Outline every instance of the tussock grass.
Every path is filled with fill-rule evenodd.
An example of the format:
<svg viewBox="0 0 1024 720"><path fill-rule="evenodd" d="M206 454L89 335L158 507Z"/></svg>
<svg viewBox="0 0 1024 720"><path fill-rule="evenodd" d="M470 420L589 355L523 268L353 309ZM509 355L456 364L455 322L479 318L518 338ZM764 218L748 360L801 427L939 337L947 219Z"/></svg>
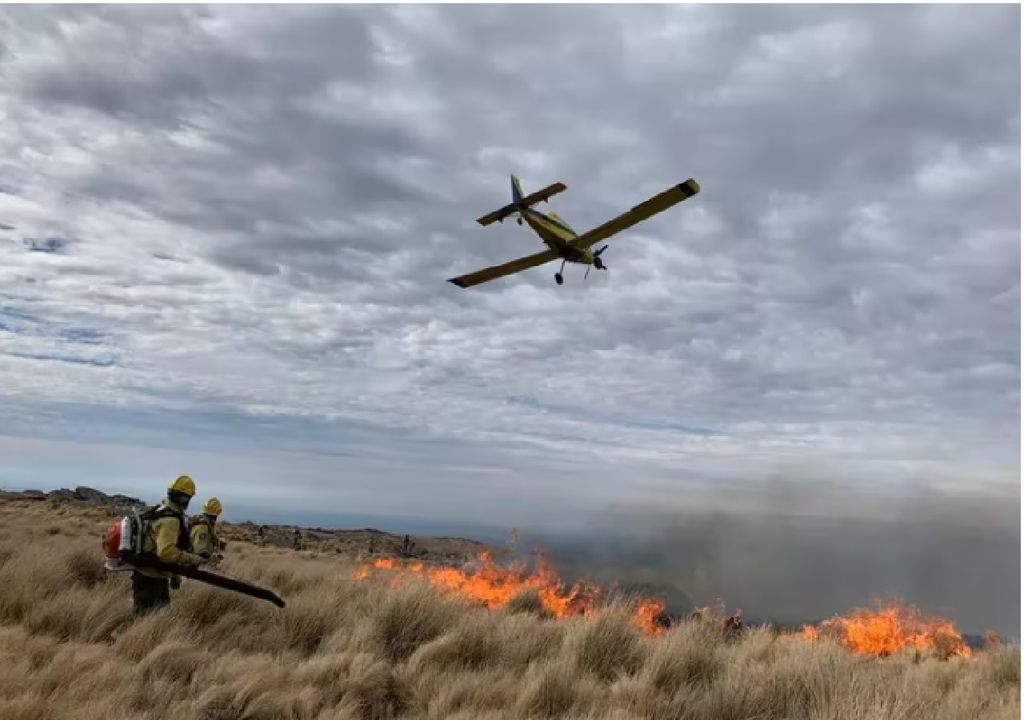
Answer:
<svg viewBox="0 0 1024 720"><path fill-rule="evenodd" d="M457 618L451 629L433 640L419 647L410 658L409 663L411 669L420 673L436 672L445 673L455 673L488 670L502 655L497 633L497 622L494 618L478 613L467 613L465 617Z"/></svg>
<svg viewBox="0 0 1024 720"><path fill-rule="evenodd" d="M385 658L394 663L405 659L421 645L434 639L456 624L459 611L454 605L438 598L433 589L423 582L415 582L384 595L382 604L370 617L377 648Z"/></svg>
<svg viewBox="0 0 1024 720"><path fill-rule="evenodd" d="M575 619L569 641L568 653L575 658L576 670L581 673L588 673L603 681L610 681L622 674L632 674L638 671L643 661L639 635L630 625L630 614L619 608L614 608L593 620Z"/></svg>
<svg viewBox="0 0 1024 720"><path fill-rule="evenodd" d="M186 579L170 608L138 620L132 617L129 576L104 572L98 538L109 518L101 513L56 512L44 505L0 503L0 680L0 717L5 719L226 720L258 719L331 720L577 718L581 720L948 720L964 718L1007 720L1020 716L1020 648L1015 646L986 651L969 660L908 652L882 660L853 655L829 642L816 643L755 628L737 642L726 642L713 622L689 621L656 638L642 637L631 625L625 600L594 618L546 618L536 599L526 592L504 611L491 611L436 594L426 583L355 582L346 558L233 542L221 571L274 589L288 600L285 609Z"/></svg>
<svg viewBox="0 0 1024 720"><path fill-rule="evenodd" d="M532 615L542 618L550 617L550 614L544 606L539 591L533 588L526 588L515 595L510 601L506 607L507 611L515 613L518 612Z"/></svg>
<svg viewBox="0 0 1024 720"><path fill-rule="evenodd" d="M531 666L525 675L519 689L519 697L514 709L518 717L534 718L572 717L587 713L595 700L599 699L599 694L593 692L597 684L589 677L579 675L563 661L549 661Z"/></svg>

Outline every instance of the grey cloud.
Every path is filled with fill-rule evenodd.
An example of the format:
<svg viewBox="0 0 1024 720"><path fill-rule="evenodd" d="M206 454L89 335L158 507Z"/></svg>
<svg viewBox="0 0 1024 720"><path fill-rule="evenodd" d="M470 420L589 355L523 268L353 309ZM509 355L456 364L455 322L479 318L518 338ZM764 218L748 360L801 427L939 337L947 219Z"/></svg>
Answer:
<svg viewBox="0 0 1024 720"><path fill-rule="evenodd" d="M261 95L274 102L282 93L299 93L337 74L337 68L366 69L370 43L364 24L346 21L347 9L339 9L330 25L322 22L322 18L299 9L282 9L281 22L271 24L239 7L213 12L208 8L194 7L139 13L132 9L104 8L92 13L69 12L64 18L77 20L77 37L54 49L67 55L28 65L25 75L16 79L29 97L48 103L75 105L107 114L161 124L188 126L190 113L204 114L239 97L249 97L258 109ZM31 32L47 32L67 37L54 23L62 16L18 9L11 12L16 30L24 19ZM245 37L245 28L254 20L259 33ZM334 68L322 63L328 53L338 61ZM303 37L301 45L291 42L293 32ZM86 54L91 62L74 62L79 54ZM134 61L125 67L125 54L134 55Z"/></svg>
<svg viewBox="0 0 1024 720"><path fill-rule="evenodd" d="M23 243L28 250L34 252L57 253L61 252L68 244L70 240L60 237L52 236L44 238L27 238L23 239Z"/></svg>
<svg viewBox="0 0 1024 720"><path fill-rule="evenodd" d="M105 368L110 367L116 364L113 360L104 360L69 356L42 354L36 354L12 352L6 354L10 356L24 359L88 365Z"/></svg>

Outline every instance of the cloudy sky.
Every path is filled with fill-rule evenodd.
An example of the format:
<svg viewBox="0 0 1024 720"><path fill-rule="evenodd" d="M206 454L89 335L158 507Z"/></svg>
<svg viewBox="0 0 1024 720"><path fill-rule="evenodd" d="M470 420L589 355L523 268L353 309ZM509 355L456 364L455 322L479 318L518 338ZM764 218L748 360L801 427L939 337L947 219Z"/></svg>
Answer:
<svg viewBox="0 0 1024 720"><path fill-rule="evenodd" d="M686 503L709 487L752 499L766 479L797 476L857 489L1003 493L1019 502L1020 382L1020 11L1018 6L747 6L7 7L0 15L0 481L11 488L88 485L156 497L172 476L186 472L226 504L475 519L505 526L566 522L593 509L632 503ZM703 193L611 240L605 274L571 266L559 288L550 265L465 291L445 279L541 249L535 235L511 222L482 229L473 219L509 202L509 173L519 174L527 192L558 180L569 185L550 205L580 232L691 176Z"/></svg>

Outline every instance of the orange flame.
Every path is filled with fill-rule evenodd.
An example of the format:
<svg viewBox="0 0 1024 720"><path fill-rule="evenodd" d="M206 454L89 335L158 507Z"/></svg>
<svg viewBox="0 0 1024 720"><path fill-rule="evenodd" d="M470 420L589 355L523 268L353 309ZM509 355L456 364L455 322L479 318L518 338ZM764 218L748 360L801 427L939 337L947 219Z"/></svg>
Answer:
<svg viewBox="0 0 1024 720"><path fill-rule="evenodd" d="M577 583L567 588L542 555L537 555L537 571L527 574L522 564L506 568L495 564L489 552L483 552L477 557L475 565L464 569L452 567L426 567L422 561L404 565L394 558L380 558L355 570L355 580L367 581L375 571L383 571L396 580L409 577L423 577L442 592L471 600L491 609L505 607L525 592L535 593L544 612L553 617L562 619L577 615L596 616L603 594L599 586ZM876 601L876 610L858 608L845 617L836 617L818 624L804 626L799 634L809 643L830 639L849 651L882 658L907 649L935 652L942 657L972 657L972 653L953 622L935 618L922 617L916 607L895 601L886 604ZM640 599L632 612L631 624L646 635L659 636L667 631L661 622L666 606L662 600ZM740 610L727 617L723 606L697 608L689 617L705 619L719 625L726 634L741 628ZM997 646L999 638L992 632L988 637L989 646Z"/></svg>
<svg viewBox="0 0 1024 720"><path fill-rule="evenodd" d="M665 609L665 603L660 600L642 600L635 611L632 622L633 626L645 634L651 636L656 636L664 634L667 630L659 623L659 619L662 615Z"/></svg>
<svg viewBox="0 0 1024 720"><path fill-rule="evenodd" d="M944 658L954 656L971 657L971 651L952 622L934 618L921 617L917 608L894 601L886 605L876 601L877 610L856 609L846 617L837 617L821 623L817 626L803 626L803 637L809 641L816 642L827 636L853 652L883 657L907 649L922 651L934 651Z"/></svg>
<svg viewBox="0 0 1024 720"><path fill-rule="evenodd" d="M355 572L355 580L364 581L370 577L371 569L397 572L396 578L414 575L424 577L443 592L472 600L492 609L503 607L525 592L535 592L544 611L553 617L562 619L575 615L589 616L596 612L601 596L600 587L577 583L568 588L540 554L537 558L538 570L528 575L522 565L505 568L494 563L490 553L484 552L477 557L477 567L466 570L452 567L438 567L426 568L421 561L404 566L392 559L380 559L369 565L364 565ZM659 635L665 631L657 622L665 608L664 602L657 600L643 600L636 607L632 621L636 628L649 635Z"/></svg>

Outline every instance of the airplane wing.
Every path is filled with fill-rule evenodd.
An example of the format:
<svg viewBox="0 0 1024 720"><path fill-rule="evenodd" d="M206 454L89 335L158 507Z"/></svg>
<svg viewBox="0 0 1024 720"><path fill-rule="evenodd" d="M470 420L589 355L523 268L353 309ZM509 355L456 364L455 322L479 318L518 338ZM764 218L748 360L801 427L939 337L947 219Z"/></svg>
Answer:
<svg viewBox="0 0 1024 720"><path fill-rule="evenodd" d="M527 207L542 201L546 201L552 196L567 189L566 185L560 182L556 182L542 189L521 198L519 207L514 203L507 205L477 219L478 223L483 226L502 220L517 211L520 206Z"/></svg>
<svg viewBox="0 0 1024 720"><path fill-rule="evenodd" d="M460 287L465 288L479 284L549 262L560 257L558 253L551 250L546 251L514 260L500 265L494 266L461 276L449 279L450 282Z"/></svg>
<svg viewBox="0 0 1024 720"><path fill-rule="evenodd" d="M700 192L700 185L692 178L652 197L613 219L576 237L571 243L579 248L586 248L624 230L673 206Z"/></svg>
<svg viewBox="0 0 1024 720"><path fill-rule="evenodd" d="M567 186L561 182L556 182L542 189L523 197L521 201L523 205L529 206L541 201L547 201L550 197L567 189Z"/></svg>
<svg viewBox="0 0 1024 720"><path fill-rule="evenodd" d="M515 204L509 204L477 219L477 221L480 225L485 226L502 220L515 212L517 208Z"/></svg>

